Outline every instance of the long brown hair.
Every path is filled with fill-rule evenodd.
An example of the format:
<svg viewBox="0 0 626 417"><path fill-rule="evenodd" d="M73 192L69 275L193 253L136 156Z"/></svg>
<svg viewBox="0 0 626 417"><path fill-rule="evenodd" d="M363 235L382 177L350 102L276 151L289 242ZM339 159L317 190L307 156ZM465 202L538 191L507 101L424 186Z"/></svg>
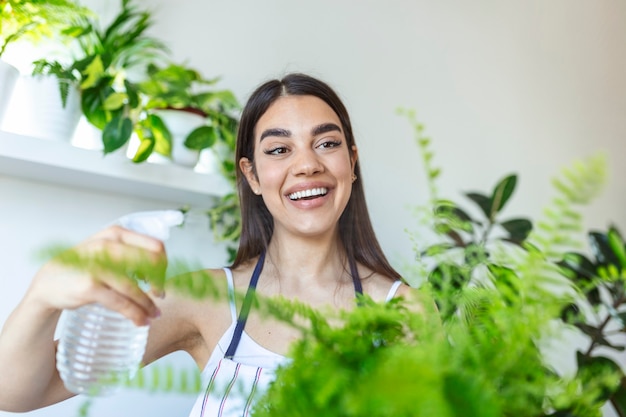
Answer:
<svg viewBox="0 0 626 417"><path fill-rule="evenodd" d="M328 84L305 74L293 73L282 78L268 81L261 85L253 92L243 110L239 126L236 148L236 160L237 164L243 157L247 158L254 164L254 130L258 121L273 103L282 96L299 95L308 95L318 97L331 107L340 119L346 139L349 152L353 152L352 148L355 142L351 124L347 110L338 96ZM348 259L353 259L375 272L393 279L400 279L400 275L388 262L377 240L368 213L358 159L354 169L357 179L352 185L352 192L346 207L339 220L339 234ZM241 206L242 230L239 247L232 267L234 268L257 256L268 247L273 233L274 224L273 219L261 196L254 194L242 172L237 169L237 183Z"/></svg>

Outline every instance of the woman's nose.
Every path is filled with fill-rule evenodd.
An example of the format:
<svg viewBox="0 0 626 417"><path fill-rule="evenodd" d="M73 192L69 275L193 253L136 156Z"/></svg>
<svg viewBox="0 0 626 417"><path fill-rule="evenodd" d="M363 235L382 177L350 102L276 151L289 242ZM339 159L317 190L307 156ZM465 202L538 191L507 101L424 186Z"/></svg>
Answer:
<svg viewBox="0 0 626 417"><path fill-rule="evenodd" d="M293 161L292 170L293 175L304 175L309 176L323 171L323 165L319 159L319 157L313 149L308 149L304 150L297 151L297 152Z"/></svg>

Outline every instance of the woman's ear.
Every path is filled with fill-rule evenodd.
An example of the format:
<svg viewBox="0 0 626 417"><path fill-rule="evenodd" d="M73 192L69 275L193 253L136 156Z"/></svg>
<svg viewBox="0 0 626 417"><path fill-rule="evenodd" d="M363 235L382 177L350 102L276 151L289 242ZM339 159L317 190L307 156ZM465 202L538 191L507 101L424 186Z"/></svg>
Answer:
<svg viewBox="0 0 626 417"><path fill-rule="evenodd" d="M259 195L261 194L260 185L254 169L254 165L247 157L242 157L239 161L239 167L242 173L245 177L250 187L255 194Z"/></svg>
<svg viewBox="0 0 626 417"><path fill-rule="evenodd" d="M356 145L352 145L352 151L350 157L351 163L351 167L353 174L354 172L355 166L358 156L358 151Z"/></svg>

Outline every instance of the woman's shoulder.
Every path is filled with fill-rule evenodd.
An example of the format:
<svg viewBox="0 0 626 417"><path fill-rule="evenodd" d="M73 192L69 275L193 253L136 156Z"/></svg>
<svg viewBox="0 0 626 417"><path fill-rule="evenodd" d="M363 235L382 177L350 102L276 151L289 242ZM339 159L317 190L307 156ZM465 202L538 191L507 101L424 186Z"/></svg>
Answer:
<svg viewBox="0 0 626 417"><path fill-rule="evenodd" d="M404 280L379 273L373 271L363 265L359 265L359 274L361 275L365 293L371 297L376 301L383 301L401 297L413 302L420 299L421 295L420 290L407 284Z"/></svg>
<svg viewBox="0 0 626 417"><path fill-rule="evenodd" d="M171 295L173 300L181 302L196 301L208 299L218 300L223 296L226 301L227 289L226 271L222 268L208 268L179 274L167 280L165 286L166 294Z"/></svg>

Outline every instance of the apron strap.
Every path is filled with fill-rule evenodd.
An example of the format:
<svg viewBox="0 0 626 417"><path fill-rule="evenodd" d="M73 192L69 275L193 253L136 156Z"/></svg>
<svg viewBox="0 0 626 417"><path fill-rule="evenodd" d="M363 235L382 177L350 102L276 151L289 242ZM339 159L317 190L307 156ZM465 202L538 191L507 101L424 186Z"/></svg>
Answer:
<svg viewBox="0 0 626 417"><path fill-rule="evenodd" d="M264 265L265 251L263 251L260 255L251 278L250 283L245 296L240 314L239 314L232 339L224 357L232 360L235 354L243 332L250 309L252 304L257 283ZM363 295L363 291L355 260L350 257L349 263L355 291L355 293Z"/></svg>
<svg viewBox="0 0 626 417"><path fill-rule="evenodd" d="M232 359L238 347L253 300L256 287L259 277L264 265L265 251L263 251L260 255L251 278L250 283L245 296L240 314L239 315L231 342L226 352L224 357L228 359Z"/></svg>

